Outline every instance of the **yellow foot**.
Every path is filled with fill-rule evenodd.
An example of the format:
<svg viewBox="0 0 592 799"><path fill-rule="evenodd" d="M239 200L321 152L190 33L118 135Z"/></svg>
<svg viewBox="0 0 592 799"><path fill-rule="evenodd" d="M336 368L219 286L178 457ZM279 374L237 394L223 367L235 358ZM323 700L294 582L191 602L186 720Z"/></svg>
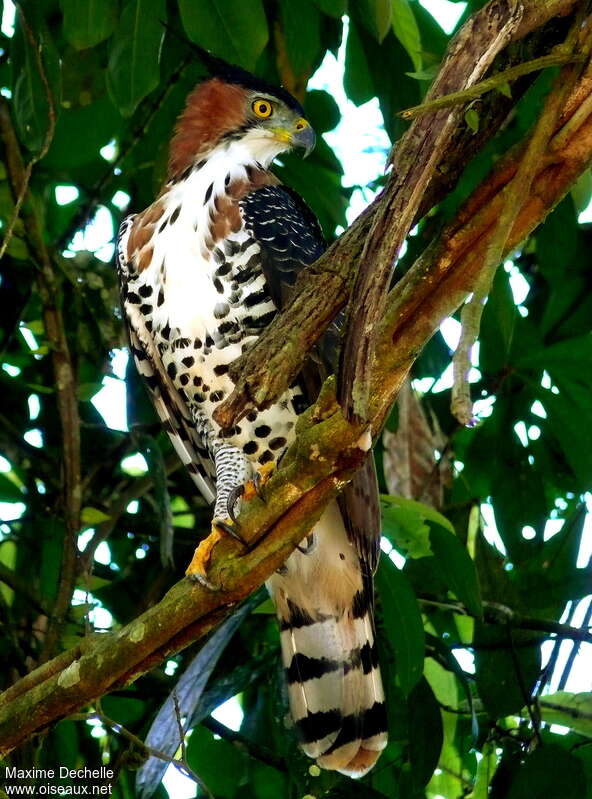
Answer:
<svg viewBox="0 0 592 799"><path fill-rule="evenodd" d="M244 497L247 500L251 499L255 496L258 496L262 499L264 499L264 488L271 478L275 470L276 466L275 462L271 461L256 468L254 479L246 483Z"/></svg>
<svg viewBox="0 0 592 799"><path fill-rule="evenodd" d="M230 520L213 519L211 526L211 533L206 539L202 540L195 550L191 561L185 572L187 576L199 582L205 587L211 590L218 590L207 578L207 575L213 551L215 547L224 536L232 525Z"/></svg>

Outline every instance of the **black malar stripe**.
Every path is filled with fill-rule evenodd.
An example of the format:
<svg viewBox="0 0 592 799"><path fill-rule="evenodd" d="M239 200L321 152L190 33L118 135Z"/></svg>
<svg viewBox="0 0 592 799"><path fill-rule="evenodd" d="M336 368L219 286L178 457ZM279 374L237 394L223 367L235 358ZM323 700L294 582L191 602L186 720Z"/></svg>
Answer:
<svg viewBox="0 0 592 799"><path fill-rule="evenodd" d="M292 684L298 682L305 682L309 680L322 677L326 674L340 670L344 667L342 662L325 658L312 658L300 653L296 653L293 657L289 666L286 670L288 684Z"/></svg>
<svg viewBox="0 0 592 799"><path fill-rule="evenodd" d="M328 711L321 711L309 714L296 722L296 728L299 739L304 744L309 744L323 739L341 728L343 718L340 712L335 709Z"/></svg>

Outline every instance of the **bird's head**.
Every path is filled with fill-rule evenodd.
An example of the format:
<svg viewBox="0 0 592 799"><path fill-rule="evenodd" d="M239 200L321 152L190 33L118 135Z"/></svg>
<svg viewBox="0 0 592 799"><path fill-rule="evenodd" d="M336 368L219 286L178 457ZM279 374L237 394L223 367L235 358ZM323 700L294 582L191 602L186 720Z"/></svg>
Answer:
<svg viewBox="0 0 592 799"><path fill-rule="evenodd" d="M306 155L314 148L315 134L297 100L283 88L273 86L243 70L209 56L218 67L216 76L200 84L188 97L185 109L179 117L171 144L169 164L169 176L178 175L195 161L208 156L215 147L226 142L239 141L254 160L266 166L280 153L296 147L304 149Z"/></svg>

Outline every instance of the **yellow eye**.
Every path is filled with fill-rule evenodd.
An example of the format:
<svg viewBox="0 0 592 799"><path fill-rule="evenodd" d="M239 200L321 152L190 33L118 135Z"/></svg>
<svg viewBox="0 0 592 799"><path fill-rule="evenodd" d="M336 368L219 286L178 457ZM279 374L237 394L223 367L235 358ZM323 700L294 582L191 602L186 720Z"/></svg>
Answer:
<svg viewBox="0 0 592 799"><path fill-rule="evenodd" d="M252 109L257 116L264 119L269 118L272 114L273 110L271 102L267 100L261 99L256 99L252 104Z"/></svg>

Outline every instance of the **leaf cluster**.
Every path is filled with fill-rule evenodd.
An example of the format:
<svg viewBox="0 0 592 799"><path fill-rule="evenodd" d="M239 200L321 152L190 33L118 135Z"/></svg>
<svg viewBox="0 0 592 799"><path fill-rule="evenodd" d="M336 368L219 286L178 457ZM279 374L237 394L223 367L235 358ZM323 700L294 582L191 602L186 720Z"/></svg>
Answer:
<svg viewBox="0 0 592 799"><path fill-rule="evenodd" d="M591 695L570 690L570 671L591 644L570 636L573 626L590 627L584 599L591 594L586 496L592 481L592 296L589 260L592 232L577 219L591 195L588 175L498 273L484 313L473 393L484 413L478 427L461 430L449 412L450 390L442 380L452 353L438 331L412 367L424 411L436 418L455 472L439 510L388 493L383 443L376 450L383 493L383 531L394 558L384 557L378 573L378 627L389 708L390 742L376 769L360 783L313 769L296 747L283 694L276 624L269 604L260 595L232 628L222 626L202 648L191 646L92 708L173 758L178 742L171 697L180 673L188 673L190 707L186 761L217 798L226 799L309 796L427 798L592 797ZM50 301L60 310L75 378L80 421L81 506L76 565L68 612L56 627L58 652L106 626L116 630L153 605L182 574L198 538L208 533L210 511L198 497L160 429L132 364L117 374L125 343L112 257L112 238L125 208L141 209L151 202L163 179L170 130L188 92L205 73L182 43L164 31L162 19L197 43L297 93L319 134L335 129L341 114L329 92L304 88L325 57L337 55L348 14L348 34L343 53L345 94L357 106L377 100L391 142L407 128L397 113L421 102L449 39L417 0L77 0L19 3L14 36L1 35L0 84L25 162L41 153L55 115L50 148L33 171L24 205L0 268L0 470L0 655L4 688L47 658L46 637L64 581L68 497L64 497L64 420L59 413L59 384L51 361L56 347L39 282L40 265L26 220L34 217L52 257L56 290ZM15 754L15 761L45 767L111 764L116 771L112 796L166 796L153 760L107 723L91 725L87 719L65 719ZM402 275L503 153L525 136L549 88L548 70L497 95L512 111L500 133L468 163L457 184L411 235L397 271ZM344 185L342 165L321 136L308 161L284 158L277 174L307 198L330 241L344 226L352 187ZM127 423L111 428L93 402L105 385L126 398ZM16 204L5 145L0 175L0 234L6 232ZM212 722L211 712L238 695L244 717L238 736ZM466 136L479 138L492 119L484 97L465 113ZM557 20L542 36L522 44L525 59L540 54L541 42L559 40L563 24ZM372 173L363 187L368 192L380 183ZM387 427L404 434L394 412ZM469 1L463 19L484 4ZM64 186L77 198L63 203ZM551 723L570 729L560 737ZM518 284L529 292L517 300Z"/></svg>

